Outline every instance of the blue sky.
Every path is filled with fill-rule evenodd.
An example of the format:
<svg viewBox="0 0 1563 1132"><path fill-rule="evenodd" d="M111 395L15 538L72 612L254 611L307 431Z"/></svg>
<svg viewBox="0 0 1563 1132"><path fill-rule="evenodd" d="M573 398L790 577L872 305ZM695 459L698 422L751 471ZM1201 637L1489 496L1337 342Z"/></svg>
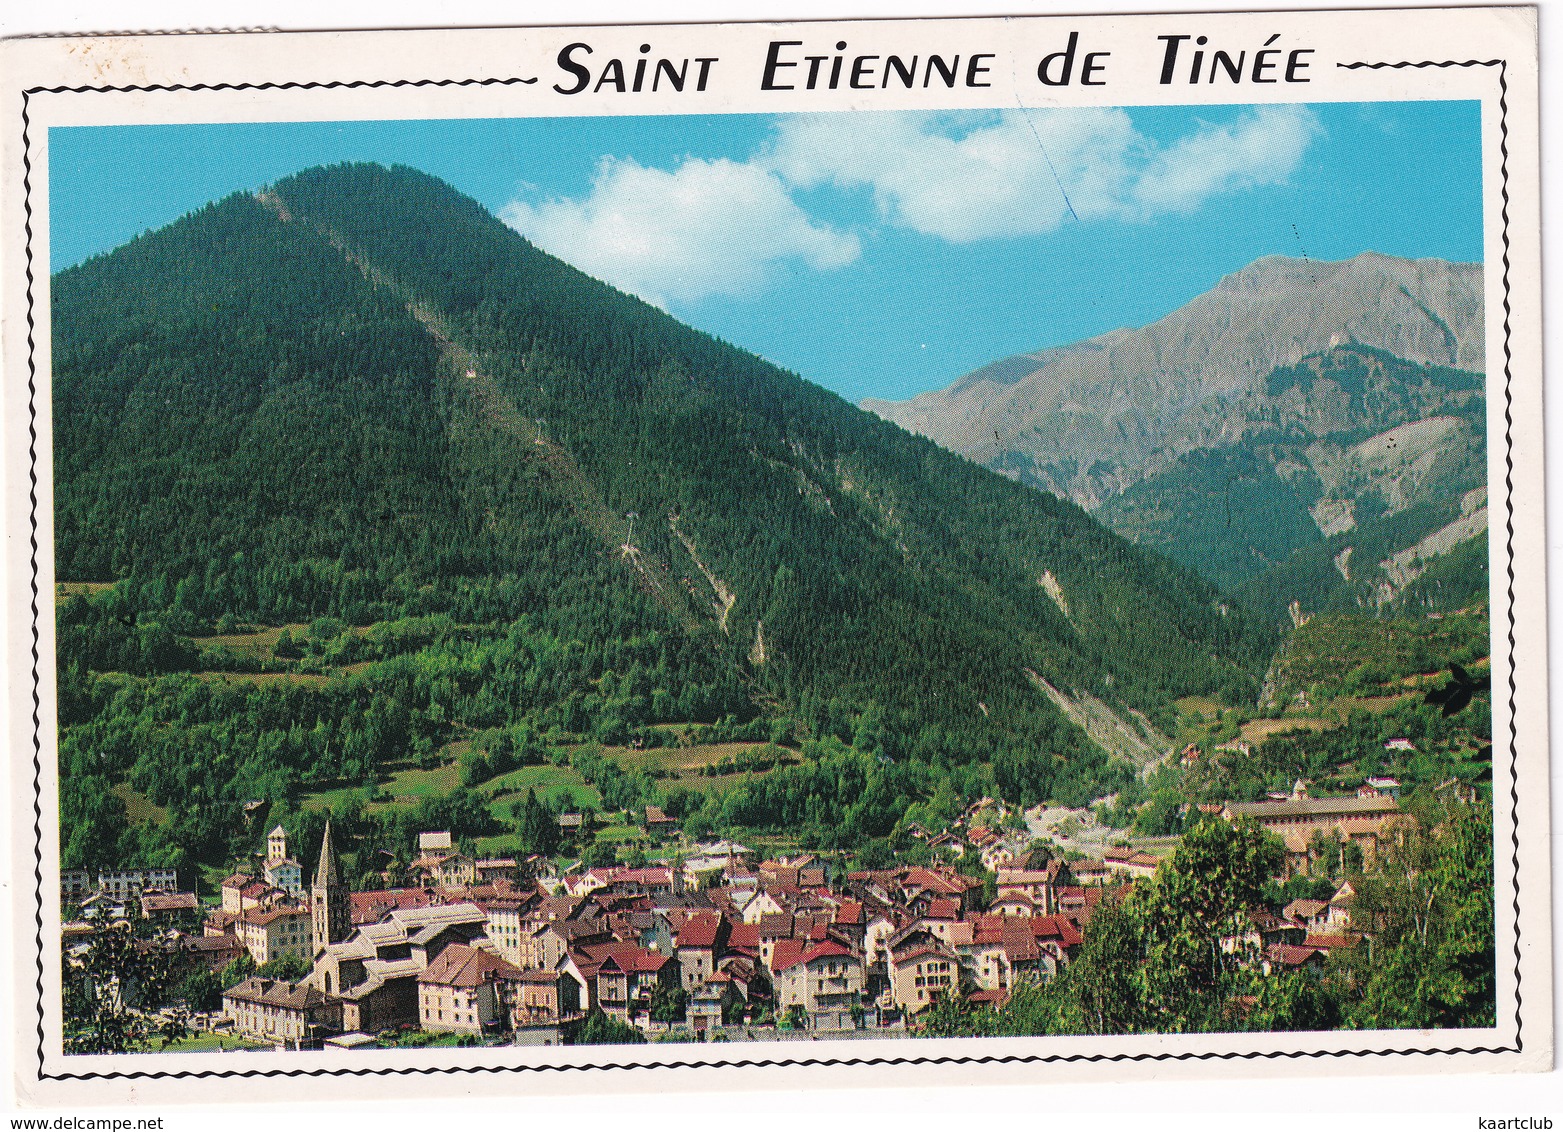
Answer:
<svg viewBox="0 0 1563 1132"><path fill-rule="evenodd" d="M1482 235L1477 102L1271 106L758 116L652 117L53 128L50 132L51 249L54 269L70 266L233 191L248 191L312 165L353 159L409 164L446 179L554 254L848 397L902 398L943 385L996 358L1156 320L1262 255L1281 254L1334 260L1368 251L1478 262Z"/></svg>

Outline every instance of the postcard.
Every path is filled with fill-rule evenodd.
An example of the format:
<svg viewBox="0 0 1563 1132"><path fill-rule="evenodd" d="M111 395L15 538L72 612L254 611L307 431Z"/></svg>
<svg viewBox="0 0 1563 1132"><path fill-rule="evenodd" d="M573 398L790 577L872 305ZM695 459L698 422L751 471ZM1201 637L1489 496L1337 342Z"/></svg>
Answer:
<svg viewBox="0 0 1563 1132"><path fill-rule="evenodd" d="M31 1104L900 1083L1545 1070L1552 1028L1535 10L1453 9L12 39L0 45L5 479L13 1075Z"/></svg>

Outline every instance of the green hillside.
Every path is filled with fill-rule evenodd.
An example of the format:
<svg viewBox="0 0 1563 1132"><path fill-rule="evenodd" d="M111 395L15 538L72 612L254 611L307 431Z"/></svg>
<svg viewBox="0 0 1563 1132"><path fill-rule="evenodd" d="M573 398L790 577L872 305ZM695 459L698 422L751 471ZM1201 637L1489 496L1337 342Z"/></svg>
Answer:
<svg viewBox="0 0 1563 1132"><path fill-rule="evenodd" d="M1288 606L1294 602L1309 613L1383 608L1388 612L1449 612L1486 599L1490 588L1486 533L1462 543L1446 554L1432 560L1426 572L1387 602L1381 601L1378 588L1384 577L1377 564L1428 533L1460 518L1459 495L1451 499L1421 503L1395 515L1364 523L1351 531L1298 550L1290 559L1234 587L1234 599L1259 618L1278 623L1287 617ZM1335 560L1349 547L1352 579L1344 577Z"/></svg>
<svg viewBox="0 0 1563 1132"><path fill-rule="evenodd" d="M672 798L643 770L616 777L590 761L593 789L621 802L661 798L683 815L760 827L808 823L844 838L880 836L942 784L1031 798L1085 794L1122 776L1036 689L1026 672L1156 714L1177 694L1253 694L1271 645L1191 572L1108 533L1080 510L981 469L549 258L450 187L411 169L352 166L304 172L257 197L233 196L53 280L56 562L63 583L118 583L60 605L62 815L68 861L107 856L218 861L246 834L240 806L261 798L291 814L305 797L359 783L371 797L390 766L439 765L456 743L481 736L507 766L563 758L581 742L656 744L661 725L713 728L705 742L776 740L801 750L803 760L735 784L727 794ZM364 837L389 835L384 822L441 822L474 839L507 833L505 813L461 792L355 816ZM110 786L126 785L167 817L132 826Z"/></svg>
<svg viewBox="0 0 1563 1132"><path fill-rule="evenodd" d="M1097 516L1112 529L1139 544L1157 550L1200 572L1223 588L1231 588L1289 559L1296 551L1322 540L1308 509L1320 497L1318 479L1305 471L1289 482L1275 471L1283 456L1272 451L1275 446L1247 445L1238 448L1197 450L1179 459L1169 470L1105 502Z"/></svg>
<svg viewBox="0 0 1563 1132"><path fill-rule="evenodd" d="M1096 514L1108 527L1141 545L1156 549L1208 577L1240 600L1264 624L1280 624L1294 601L1307 613L1382 605L1453 610L1486 593L1484 540L1473 538L1430 561L1424 576L1386 596L1380 585L1391 580L1378 564L1461 517L1464 494L1485 485L1485 402L1481 375L1446 367L1415 364L1378 349L1349 343L1271 372L1261 393L1243 397L1225 410L1234 436L1184 454L1164 470L1106 501Z"/></svg>

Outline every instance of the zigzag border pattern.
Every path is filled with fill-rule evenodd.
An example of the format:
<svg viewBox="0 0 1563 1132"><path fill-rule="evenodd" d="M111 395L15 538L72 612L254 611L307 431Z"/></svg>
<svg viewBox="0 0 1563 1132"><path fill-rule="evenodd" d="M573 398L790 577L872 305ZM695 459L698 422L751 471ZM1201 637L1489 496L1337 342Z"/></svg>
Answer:
<svg viewBox="0 0 1563 1132"><path fill-rule="evenodd" d="M47 1073L44 1019L41 688L38 617L37 377L35 333L29 102L33 96L64 94L447 87L531 85L538 79L513 77L476 79L374 80L270 83L35 87L24 90L21 116L26 253L28 374L30 538L34 797L34 860L35 898L38 1079L55 1081L418 1076L661 1069L856 1067L946 1065L1028 1065L1114 1062L1261 1061L1277 1059L1501 1054L1521 1052L1519 904L1519 844L1517 811L1511 834L1516 885L1514 906L1515 918L1516 1039L1513 1045L1439 1049L1187 1052L1103 1054L953 1055L931 1057L761 1058L715 1061L606 1062L583 1065L420 1066L416 1067L222 1070L132 1070L101 1073ZM1340 69L1497 67L1499 87L1502 210L1506 477L1509 642L1514 647L1514 627L1512 405L1506 59L1337 63ZM1509 677L1511 752L1517 739L1514 710L1517 689L1512 670ZM1518 775L1511 755L1511 798L1518 807Z"/></svg>

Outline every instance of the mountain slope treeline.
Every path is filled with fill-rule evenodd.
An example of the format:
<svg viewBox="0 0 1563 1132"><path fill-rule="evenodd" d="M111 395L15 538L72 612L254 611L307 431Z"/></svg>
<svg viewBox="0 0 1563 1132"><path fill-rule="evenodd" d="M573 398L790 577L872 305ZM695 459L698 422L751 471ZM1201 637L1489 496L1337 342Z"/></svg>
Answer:
<svg viewBox="0 0 1563 1132"><path fill-rule="evenodd" d="M863 405L1024 483L1081 502L1112 530L1196 569L1268 625L1288 624L1289 615L1348 609L1457 610L1485 593L1483 504L1473 494L1486 485L1482 265L1406 259L1366 252L1348 261L1325 263L1272 256L1256 261L1151 325L992 362L942 389L899 403L865 401Z"/></svg>

